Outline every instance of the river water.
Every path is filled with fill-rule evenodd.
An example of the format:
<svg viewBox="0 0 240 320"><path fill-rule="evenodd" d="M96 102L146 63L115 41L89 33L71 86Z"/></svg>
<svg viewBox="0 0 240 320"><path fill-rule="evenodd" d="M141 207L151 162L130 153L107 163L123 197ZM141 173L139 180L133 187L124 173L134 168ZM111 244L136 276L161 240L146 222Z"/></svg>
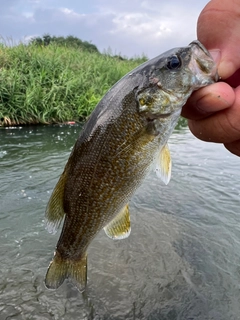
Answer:
<svg viewBox="0 0 240 320"><path fill-rule="evenodd" d="M220 145L206 143L196 140L186 128L174 132L170 140L170 146L173 162L172 179L167 187L152 172L148 177L132 199L130 206L132 226L132 233L128 239L120 241L111 241L102 231L90 245L88 252L88 289L83 295L66 281L56 292L46 289L43 282L48 265L52 257L60 232L55 235L48 234L44 225L44 211L52 190L67 160L72 147L80 131L81 126L61 125L0 129L0 320L10 319L69 320L75 319L116 320L135 319L148 320L221 320L240 319L240 159L227 151Z"/></svg>

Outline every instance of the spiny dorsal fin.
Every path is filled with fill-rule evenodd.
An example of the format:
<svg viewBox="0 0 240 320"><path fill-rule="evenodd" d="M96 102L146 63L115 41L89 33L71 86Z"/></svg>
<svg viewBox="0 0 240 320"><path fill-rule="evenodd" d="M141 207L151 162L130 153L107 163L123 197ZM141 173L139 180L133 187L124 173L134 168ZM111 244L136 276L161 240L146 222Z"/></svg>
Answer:
<svg viewBox="0 0 240 320"><path fill-rule="evenodd" d="M45 214L46 228L47 229L49 233L56 233L57 230L60 225L63 218L65 214L63 207L64 189L67 175L66 170L65 170L60 177L58 182L48 202Z"/></svg>
<svg viewBox="0 0 240 320"><path fill-rule="evenodd" d="M168 145L166 144L160 151L158 156L157 159L156 168L156 172L157 176L161 178L161 179L166 185L169 183L171 176L171 171L172 165L170 151Z"/></svg>
<svg viewBox="0 0 240 320"><path fill-rule="evenodd" d="M112 239L117 240L124 239L128 237L131 231L130 221L129 208L127 203L112 221L106 226L104 228L106 235Z"/></svg>

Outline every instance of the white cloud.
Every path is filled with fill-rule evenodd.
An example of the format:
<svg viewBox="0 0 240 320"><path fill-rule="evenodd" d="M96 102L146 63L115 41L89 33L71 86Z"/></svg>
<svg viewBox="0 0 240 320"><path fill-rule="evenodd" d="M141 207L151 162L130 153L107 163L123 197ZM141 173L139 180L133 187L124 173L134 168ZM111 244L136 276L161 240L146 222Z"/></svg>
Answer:
<svg viewBox="0 0 240 320"><path fill-rule="evenodd" d="M115 34L119 33L126 32L128 37L138 37L157 38L162 36L166 36L172 32L170 25L164 21L160 22L149 15L140 13L132 13L126 14L117 15L113 20L114 25L114 29L109 32Z"/></svg>
<svg viewBox="0 0 240 320"><path fill-rule="evenodd" d="M75 0L27 0L9 0L1 5L0 18L0 34L4 37L10 36L16 39L21 39L32 34L41 35L48 33L59 36L59 35L66 36L70 34L78 37L83 40L92 41L101 50L111 47L114 52L130 56L146 53L150 58L174 46L185 45L196 37L195 31L197 18L201 10L208 1L202 0L195 2L188 0L179 1L175 0L162 1L158 0L146 0L142 1L136 0L120 0L116 1L108 0L94 0L86 2Z"/></svg>
<svg viewBox="0 0 240 320"><path fill-rule="evenodd" d="M73 12L74 11L67 8L60 8L60 11L64 12L62 13L71 14L76 14Z"/></svg>
<svg viewBox="0 0 240 320"><path fill-rule="evenodd" d="M28 18L32 18L33 16L33 12L24 12L22 13L24 17Z"/></svg>

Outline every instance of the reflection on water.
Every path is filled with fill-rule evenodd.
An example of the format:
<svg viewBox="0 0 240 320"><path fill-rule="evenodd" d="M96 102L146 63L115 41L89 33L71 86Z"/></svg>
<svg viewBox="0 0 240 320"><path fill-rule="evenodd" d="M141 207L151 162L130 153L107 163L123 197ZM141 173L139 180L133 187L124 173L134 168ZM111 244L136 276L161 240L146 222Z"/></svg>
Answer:
<svg viewBox="0 0 240 320"><path fill-rule="evenodd" d="M222 146L204 143L197 140L185 129L174 133L170 140L170 145L173 161L172 180L168 186L164 186L154 173L149 176L131 201L132 233L128 239L121 241L111 241L102 231L92 243L89 249L88 289L83 295L66 282L57 291L49 291L44 287L43 280L59 235L50 236L44 228L44 211L51 192L66 162L73 144L80 130L80 126L56 126L54 127L32 127L0 129L0 244L0 320L11 319L53 319L70 320L74 319L117 320L125 319L174 320L210 319L217 320L240 319L240 186L239 159L226 151Z"/></svg>

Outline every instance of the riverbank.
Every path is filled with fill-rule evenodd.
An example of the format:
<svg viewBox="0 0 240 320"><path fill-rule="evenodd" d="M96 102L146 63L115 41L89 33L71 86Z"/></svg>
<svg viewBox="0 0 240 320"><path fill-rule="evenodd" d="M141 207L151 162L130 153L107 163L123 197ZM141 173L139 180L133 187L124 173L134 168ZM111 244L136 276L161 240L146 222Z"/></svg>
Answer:
<svg viewBox="0 0 240 320"><path fill-rule="evenodd" d="M53 44L46 46L37 46L33 44L26 45L22 44L15 46L7 46L0 43L0 126L10 126L28 124L47 124L60 123L70 121L84 121L110 87L128 72L146 60L146 58L126 59L108 54L101 54L97 52L90 53L78 48L57 45Z"/></svg>

